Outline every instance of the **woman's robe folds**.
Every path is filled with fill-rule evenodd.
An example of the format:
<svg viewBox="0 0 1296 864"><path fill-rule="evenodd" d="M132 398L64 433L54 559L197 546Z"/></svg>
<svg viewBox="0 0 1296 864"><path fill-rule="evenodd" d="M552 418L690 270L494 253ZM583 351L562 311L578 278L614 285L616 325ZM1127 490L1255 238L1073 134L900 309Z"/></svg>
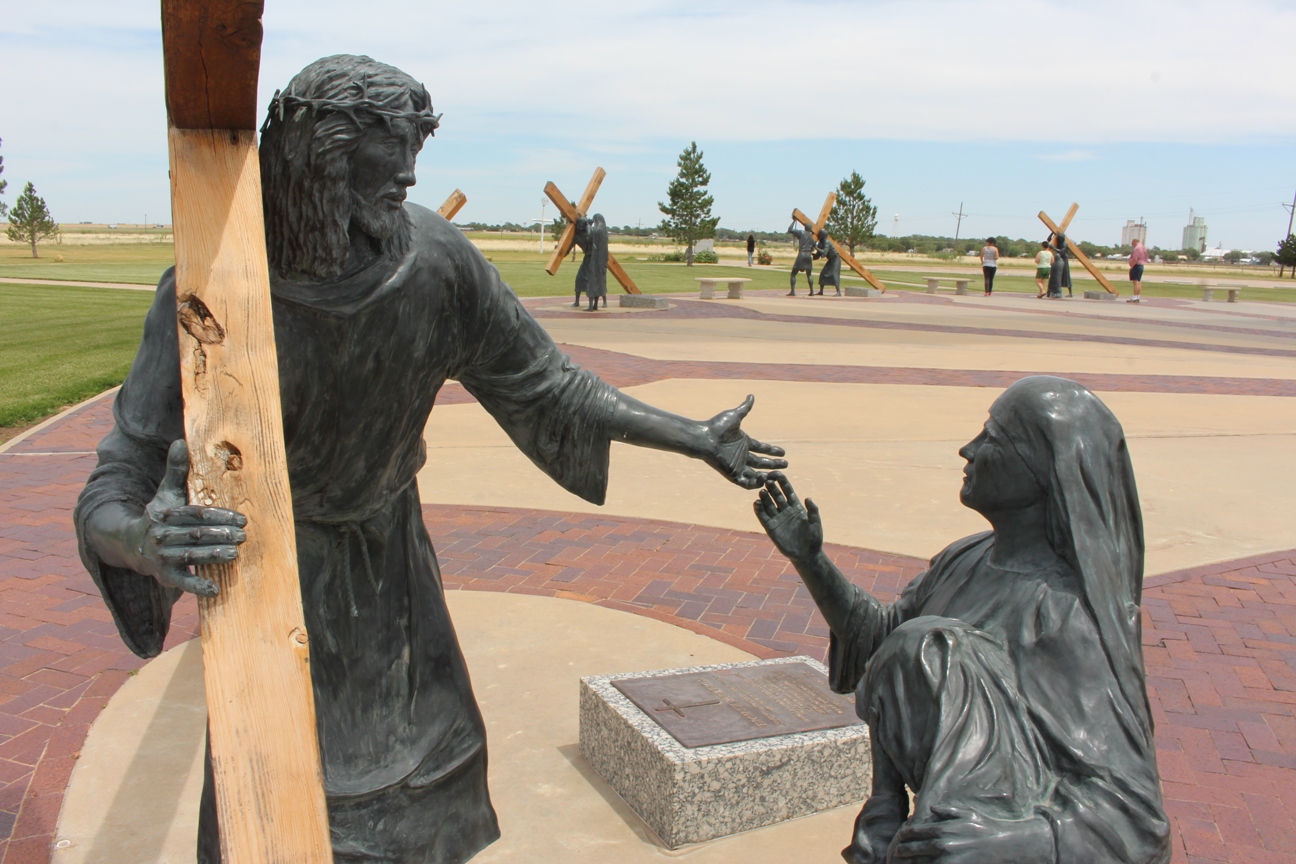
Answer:
<svg viewBox="0 0 1296 864"><path fill-rule="evenodd" d="M1052 830L1057 864L1097 861L1156 864L1170 860L1169 829L1164 819L1154 754L1124 696L1093 617L1069 569L1031 573L1005 570L990 562L994 534L988 532L953 543L887 607L857 588L844 632L831 636L830 683L838 693L857 693L857 710L870 724L876 742L915 794L914 821L932 821L932 806L959 807L999 819L1046 818Z"/></svg>

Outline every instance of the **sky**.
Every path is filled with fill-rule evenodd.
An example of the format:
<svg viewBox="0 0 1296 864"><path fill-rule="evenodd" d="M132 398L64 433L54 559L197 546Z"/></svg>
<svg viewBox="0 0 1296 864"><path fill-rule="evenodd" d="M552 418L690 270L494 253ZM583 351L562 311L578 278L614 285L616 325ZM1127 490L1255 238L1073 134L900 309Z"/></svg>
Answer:
<svg viewBox="0 0 1296 864"><path fill-rule="evenodd" d="M623 0L616 2L266 0L260 93L262 108L297 70L322 55L357 52L396 65L426 84L443 124L423 151L411 200L435 208L457 186L468 196L460 221L535 221L548 179L575 199L597 165L609 172L594 205L612 225L654 225L680 150L695 140L703 151L722 227L783 231L795 206L812 215L841 179L858 170L878 211L879 233L1038 236L1040 209L1059 219L1073 200L1081 204L1071 232L1075 239L1115 245L1126 219L1147 219L1149 244L1177 248L1191 208L1208 221L1210 246L1271 250L1286 232L1296 181L1296 7L1290 0L1067 2L1048 0ZM0 0L0 145L9 204L30 180L61 222L170 222L158 0Z"/></svg>

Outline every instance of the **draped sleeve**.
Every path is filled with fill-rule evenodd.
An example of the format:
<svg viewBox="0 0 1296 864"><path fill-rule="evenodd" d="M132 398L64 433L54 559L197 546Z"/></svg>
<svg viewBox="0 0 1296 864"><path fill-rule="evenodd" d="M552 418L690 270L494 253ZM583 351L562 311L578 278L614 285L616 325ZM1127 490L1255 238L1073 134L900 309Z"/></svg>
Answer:
<svg viewBox="0 0 1296 864"><path fill-rule="evenodd" d="M104 563L90 543L86 531L87 522L96 509L114 501L142 511L154 495L165 472L167 451L172 441L184 437L178 351L174 270L169 269L159 282L155 299L146 318L143 340L126 379L116 397L113 410L116 427L97 446L98 462L78 499L74 519L81 559L99 588L124 642L137 655L148 658L159 654L169 627L172 607L181 595L180 590L161 585L153 577Z"/></svg>
<svg viewBox="0 0 1296 864"><path fill-rule="evenodd" d="M948 585L951 580L965 578L970 566L980 559L992 540L992 534L984 533L964 538L952 544L931 560L929 568L909 583L895 603L888 605L879 602L862 589L856 586L847 624L842 633L832 632L830 636L829 663L829 684L835 692L846 694L853 693L864 674L868 662L888 635L906 621L923 614L923 607L934 592Z"/></svg>
<svg viewBox="0 0 1296 864"><path fill-rule="evenodd" d="M457 306L452 315L457 343L456 360L449 373L477 399L536 466L569 491L597 505L604 502L608 476L611 422L618 392L590 372L575 366L524 308L493 266L464 239L466 245L451 302Z"/></svg>

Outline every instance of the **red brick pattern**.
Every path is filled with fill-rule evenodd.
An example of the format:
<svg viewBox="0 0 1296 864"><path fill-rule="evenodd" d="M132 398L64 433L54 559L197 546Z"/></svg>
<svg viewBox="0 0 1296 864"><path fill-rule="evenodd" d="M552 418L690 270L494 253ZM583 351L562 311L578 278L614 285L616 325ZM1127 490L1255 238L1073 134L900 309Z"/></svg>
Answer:
<svg viewBox="0 0 1296 864"><path fill-rule="evenodd" d="M724 641L764 658L806 652L819 656L826 650L828 630L796 573L763 534L647 520L515 509L424 505L424 517L434 540L446 587L555 596L648 615ZM850 547L830 546L831 557L862 587L889 601L926 566L918 559Z"/></svg>
<svg viewBox="0 0 1296 864"><path fill-rule="evenodd" d="M698 301L671 296L672 309L647 313L659 318L736 318L769 322L835 326L863 329L983 336L1002 338L1026 338L1053 341L1138 346L1245 355L1296 357L1296 349L1186 341L1138 336L1124 336L1117 333L1077 333L1035 330L1024 327L992 327L862 318L836 318L828 316L787 313L769 313L720 301ZM1294 331L1226 327L1218 324L1175 322L1124 318L1114 320L1118 323L1134 322L1145 328L1169 327L1187 329L1204 334L1214 333L1258 336L1286 341L1296 337ZM543 307L542 302L532 297L526 304L535 318L565 318L575 314ZM584 319L597 326L597 322L611 320L613 316L591 316ZM1081 314L1077 317L1113 322L1107 317ZM906 295L918 303L922 295ZM949 298L931 298L938 302ZM953 309L961 308L951 303Z"/></svg>
<svg viewBox="0 0 1296 864"><path fill-rule="evenodd" d="M85 455L111 426L110 400L105 399L85 407L0 455L0 860L7 864L47 862L64 790L90 724L127 676L144 664L124 647L92 581L80 563L70 515L81 487L94 464L94 456ZM177 644L196 635L196 605L188 599L180 604L167 646Z"/></svg>
<svg viewBox="0 0 1296 864"><path fill-rule="evenodd" d="M1167 809L1174 821L1176 862L1296 862L1296 550L1150 578L1144 595L1145 647ZM89 725L128 675L142 664L123 647L75 549L70 510L94 462L93 447L111 425L110 399L85 406L0 455L0 862L47 862L64 788ZM787 564L759 534L623 518L495 508L426 507L425 514L450 588L534 593L590 602L668 621L767 657L790 653L823 655L826 627ZM575 359L621 386L672 377L694 377L1004 386L1024 373L655 361L587 348L571 348ZM1076 376L1095 389L1153 392L1216 392L1294 395L1286 381L1112 375ZM833 557L857 583L889 600L923 566L913 558L834 546ZM179 604L168 647L192 637L197 629L193 602ZM462 402L471 399L458 385L449 385L439 402Z"/></svg>

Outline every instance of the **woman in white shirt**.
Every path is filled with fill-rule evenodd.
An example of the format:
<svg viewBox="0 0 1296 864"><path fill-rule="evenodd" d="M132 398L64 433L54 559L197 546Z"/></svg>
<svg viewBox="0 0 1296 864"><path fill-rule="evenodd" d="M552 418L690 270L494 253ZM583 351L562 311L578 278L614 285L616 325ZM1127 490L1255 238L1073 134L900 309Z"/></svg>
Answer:
<svg viewBox="0 0 1296 864"><path fill-rule="evenodd" d="M1040 243L1041 249L1035 257L1036 269L1035 279L1038 290L1037 299L1042 299L1047 293L1054 257L1048 242L1044 241Z"/></svg>
<svg viewBox="0 0 1296 864"><path fill-rule="evenodd" d="M985 296L988 297L992 294L994 278L997 272L997 264L1000 252L996 245L997 241L994 237L989 237L979 255L984 276Z"/></svg>

